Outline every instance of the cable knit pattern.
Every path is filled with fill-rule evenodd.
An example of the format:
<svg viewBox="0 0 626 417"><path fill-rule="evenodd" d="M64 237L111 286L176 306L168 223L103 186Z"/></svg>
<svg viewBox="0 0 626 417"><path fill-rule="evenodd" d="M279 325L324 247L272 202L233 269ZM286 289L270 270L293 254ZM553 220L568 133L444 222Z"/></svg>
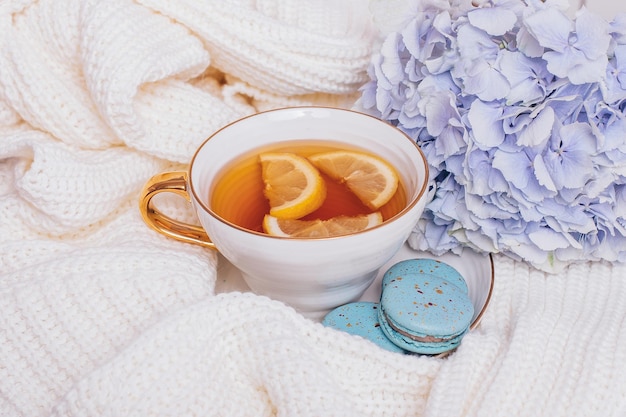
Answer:
<svg viewBox="0 0 626 417"><path fill-rule="evenodd" d="M351 93L368 79L362 70L369 62L371 51L371 33L364 32L363 22L369 20L368 10L362 3L351 1L338 2L330 0L317 1L233 0L219 0L198 2L193 0L141 0L142 4L174 18L186 26L205 42L216 68L237 77L248 83L282 95L298 95L320 92L338 94Z"/></svg>
<svg viewBox="0 0 626 417"><path fill-rule="evenodd" d="M520 263L498 258L496 269L497 280L494 297L488 313L480 327L463 341L463 346L452 358L464 367L443 366L431 392L432 408L426 416L454 415L553 416L620 416L626 412L625 356L626 324L624 313L626 309L626 268L622 265L611 266L603 263L587 264L571 268L558 275L546 275ZM463 402L456 403L445 400L457 389L468 395Z"/></svg>
<svg viewBox="0 0 626 417"><path fill-rule="evenodd" d="M168 239L145 227L137 208L138 191L153 174L170 169L183 169L200 143L213 132L235 119L265 109L306 103L351 107L359 86L365 81L370 55L379 39L372 22L392 27L401 17L376 0L372 12L360 1L304 0L110 0L0 1L0 416L247 416L616 416L626 416L626 265L597 263L578 265L557 275L547 275L507 258L495 257L496 283L490 306L479 327L467 335L458 351L444 359L394 354L367 341L312 322L281 303L248 293L218 292L220 257L214 252ZM154 200L162 211L189 222L196 220L187 203L180 197L159 195Z"/></svg>

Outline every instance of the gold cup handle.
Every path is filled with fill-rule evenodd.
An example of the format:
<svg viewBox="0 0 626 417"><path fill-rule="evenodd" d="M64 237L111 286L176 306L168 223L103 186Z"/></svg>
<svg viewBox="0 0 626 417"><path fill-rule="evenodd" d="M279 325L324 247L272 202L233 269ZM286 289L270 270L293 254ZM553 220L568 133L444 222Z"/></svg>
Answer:
<svg viewBox="0 0 626 417"><path fill-rule="evenodd" d="M148 181L142 190L140 198L140 211L146 224L163 235L188 243L192 243L213 249L217 249L211 241L208 235L202 227L182 222L167 216L160 212L151 205L151 201L154 196L162 192L171 192L183 197L190 202L189 194L187 190L188 180L188 176L187 172L181 171L173 171L155 175Z"/></svg>

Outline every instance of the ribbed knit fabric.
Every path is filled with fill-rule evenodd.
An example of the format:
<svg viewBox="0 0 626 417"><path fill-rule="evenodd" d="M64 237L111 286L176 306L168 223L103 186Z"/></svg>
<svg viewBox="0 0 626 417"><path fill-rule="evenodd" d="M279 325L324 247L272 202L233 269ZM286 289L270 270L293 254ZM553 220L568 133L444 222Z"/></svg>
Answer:
<svg viewBox="0 0 626 417"><path fill-rule="evenodd" d="M479 327L467 335L458 351L444 359L394 354L361 339L315 324L283 304L248 293L219 293L218 257L214 252L168 239L145 227L137 207L138 192L151 175L169 169L183 169L199 143L226 123L260 110L294 104L352 105L377 38L370 21L395 23L378 0L372 17L362 1L276 0L241 1L151 0L23 0L0 3L0 416L389 416L625 416L626 405L626 266L597 263L578 265L556 275L547 275L507 258L495 257L496 283L491 303ZM196 220L184 199L160 194L155 200L161 210L187 222Z"/></svg>

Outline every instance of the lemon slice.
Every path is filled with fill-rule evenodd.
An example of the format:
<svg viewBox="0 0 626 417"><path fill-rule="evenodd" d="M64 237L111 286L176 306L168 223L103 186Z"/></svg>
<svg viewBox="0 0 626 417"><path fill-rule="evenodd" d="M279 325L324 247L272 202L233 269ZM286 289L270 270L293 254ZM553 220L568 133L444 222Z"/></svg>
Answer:
<svg viewBox="0 0 626 417"><path fill-rule="evenodd" d="M308 158L318 169L333 179L345 184L361 201L372 210L376 210L388 202L396 192L398 185L398 176L395 170L384 160L373 155L352 151L332 151L313 155Z"/></svg>
<svg viewBox="0 0 626 417"><path fill-rule="evenodd" d="M264 184L264 194L269 201L270 209L270 215L283 219L296 219L311 213L319 208L323 203L326 197L326 185L318 170L305 158L292 153L275 152L261 153L259 157L262 168L262 177Z"/></svg>
<svg viewBox="0 0 626 417"><path fill-rule="evenodd" d="M339 236L358 232L383 223L383 218L379 211L368 215L346 216L339 216L326 220L309 220L287 219L279 219L270 215L265 215L263 223L263 228L266 233L273 236L310 238Z"/></svg>

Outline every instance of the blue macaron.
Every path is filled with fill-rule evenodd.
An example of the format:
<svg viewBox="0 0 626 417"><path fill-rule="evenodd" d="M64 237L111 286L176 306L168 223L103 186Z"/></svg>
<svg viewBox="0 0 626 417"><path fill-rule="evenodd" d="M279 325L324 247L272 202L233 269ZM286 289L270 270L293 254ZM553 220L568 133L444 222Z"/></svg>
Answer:
<svg viewBox="0 0 626 417"><path fill-rule="evenodd" d="M392 343L408 351L423 354L437 354L449 351L457 347L468 330L472 320L474 308L466 290L437 275L418 273L405 273L397 276L383 287L378 310L380 327L383 332Z"/></svg>
<svg viewBox="0 0 626 417"><path fill-rule="evenodd" d="M435 275L448 281L454 284L467 293L468 289L467 283L461 274L454 268L448 264L438 260L426 258L416 258L401 261L391 266L385 273L382 280L382 288L384 289L389 283L394 281L397 277L401 277L407 274L416 274Z"/></svg>
<svg viewBox="0 0 626 417"><path fill-rule="evenodd" d="M328 313L325 317L322 323L326 326L341 330L350 334L357 335L369 340L384 349L394 352L405 353L405 350L393 343L388 339L380 328L378 316L379 304L371 302L353 302L338 307Z"/></svg>

